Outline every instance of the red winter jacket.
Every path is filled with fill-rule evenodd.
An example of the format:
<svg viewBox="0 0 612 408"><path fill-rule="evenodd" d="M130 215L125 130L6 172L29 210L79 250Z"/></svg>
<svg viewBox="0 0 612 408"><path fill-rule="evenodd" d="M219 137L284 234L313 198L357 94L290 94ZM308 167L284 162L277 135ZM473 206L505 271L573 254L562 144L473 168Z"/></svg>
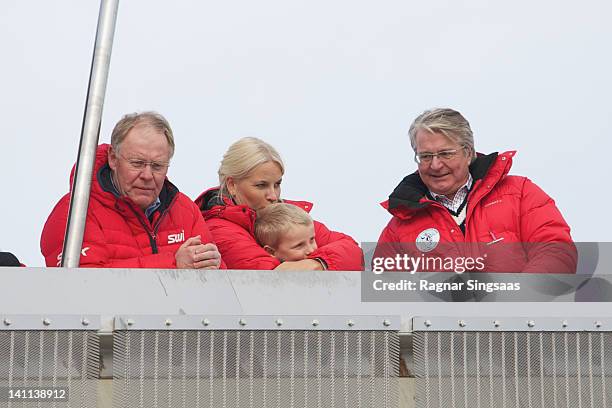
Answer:
<svg viewBox="0 0 612 408"><path fill-rule="evenodd" d="M224 261L229 269L272 270L280 264L279 260L267 253L256 241L254 237L254 225L256 212L248 206L234 204L228 200L221 201L218 197L218 187L203 192L195 201L202 212L210 229ZM357 243L349 236L342 233L331 231L324 225L314 220L315 232L315 238L318 249L309 255L309 258L319 258L325 261L329 270L347 271L352 270L363 270L363 254ZM295 205L310 213L312 207L311 203L300 201L288 201L283 201Z"/></svg>
<svg viewBox="0 0 612 408"><path fill-rule="evenodd" d="M107 157L110 146L104 143L98 147L95 162L88 210L80 260L80 267L153 268L176 268L175 254L180 245L188 238L199 235L203 243L212 242L212 237L199 210L191 200L166 179L160 195L161 206L155 211L151 223L142 210L128 198L116 196L112 187ZM56 205L45 224L41 237L41 250L47 266L59 266L69 207L70 194L66 194Z"/></svg>
<svg viewBox="0 0 612 408"><path fill-rule="evenodd" d="M382 232L378 242L374 257L390 257L400 251L414 256L441 257L484 257L485 272L576 273L577 252L570 235L570 229L552 199L528 178L508 175L515 151L498 154L480 155L469 167L474 181L468 196L464 234L446 208L439 203L427 197L427 189L417 172L406 177L395 189L387 201L381 204L394 216ZM429 239L438 240L438 244L424 242Z"/></svg>

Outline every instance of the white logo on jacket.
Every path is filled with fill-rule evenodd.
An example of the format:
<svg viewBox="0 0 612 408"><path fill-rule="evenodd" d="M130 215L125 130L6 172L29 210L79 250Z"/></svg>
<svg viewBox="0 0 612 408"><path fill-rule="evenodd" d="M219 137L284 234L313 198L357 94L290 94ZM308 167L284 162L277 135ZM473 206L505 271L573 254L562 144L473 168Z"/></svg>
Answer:
<svg viewBox="0 0 612 408"><path fill-rule="evenodd" d="M169 234L168 237L168 244L179 243L185 241L184 229L180 233L174 234Z"/></svg>
<svg viewBox="0 0 612 408"><path fill-rule="evenodd" d="M57 267L60 267L63 255L63 252L60 252L57 257ZM86 252L91 248L89 247L84 247L83 249L82 247L81 254L83 256L87 256L87 254Z"/></svg>
<svg viewBox="0 0 612 408"><path fill-rule="evenodd" d="M423 231L417 236L416 241L416 248L422 252L427 252L431 251L436 248L439 242L440 238L440 234L438 230L434 228L430 228Z"/></svg>
<svg viewBox="0 0 612 408"><path fill-rule="evenodd" d="M498 200L495 200L491 202L487 203L483 205L483 208L486 208L493 205L501 203L503 201L500 199L496 199Z"/></svg>

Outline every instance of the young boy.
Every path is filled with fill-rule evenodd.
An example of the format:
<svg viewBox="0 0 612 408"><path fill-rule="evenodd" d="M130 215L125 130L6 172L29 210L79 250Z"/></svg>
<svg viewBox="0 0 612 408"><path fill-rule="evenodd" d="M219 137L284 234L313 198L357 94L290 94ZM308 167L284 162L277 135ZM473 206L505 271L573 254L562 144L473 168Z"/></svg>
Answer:
<svg viewBox="0 0 612 408"><path fill-rule="evenodd" d="M267 206L257 212L254 228L254 234L257 241L267 252L281 261L297 261L305 259L317 249L313 219L305 211L295 205L283 203L275 203Z"/></svg>

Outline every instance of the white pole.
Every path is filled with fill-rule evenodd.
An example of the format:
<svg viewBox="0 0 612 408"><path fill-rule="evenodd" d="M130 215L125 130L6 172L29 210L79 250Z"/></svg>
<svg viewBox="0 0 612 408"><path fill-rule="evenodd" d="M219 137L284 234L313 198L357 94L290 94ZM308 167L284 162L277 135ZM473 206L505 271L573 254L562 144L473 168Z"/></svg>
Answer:
<svg viewBox="0 0 612 408"><path fill-rule="evenodd" d="M85 226L93 168L98 142L103 107L113 42L119 0L101 0L96 37L83 122L79 149L71 195L70 206L64 243L61 267L79 267L82 242Z"/></svg>

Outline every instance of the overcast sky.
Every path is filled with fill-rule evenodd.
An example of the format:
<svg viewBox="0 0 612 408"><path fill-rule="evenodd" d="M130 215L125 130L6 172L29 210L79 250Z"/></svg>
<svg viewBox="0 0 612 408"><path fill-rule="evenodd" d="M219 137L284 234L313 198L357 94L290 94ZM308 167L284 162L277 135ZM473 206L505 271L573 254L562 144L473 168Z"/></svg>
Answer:
<svg viewBox="0 0 612 408"><path fill-rule="evenodd" d="M473 127L478 152L518 150L512 173L530 177L556 200L577 241L612 241L612 222L609 214L612 117L612 58L610 52L612 3L605 1L401 1L179 1L124 0L120 4L100 139L107 143L112 126L124 113L154 109L167 117L174 129L177 148L168 176L191 199L217 183L216 171L225 149L242 136L257 136L276 146L287 164L282 197L315 202L313 217L362 241L375 241L390 217L379 205L406 174L416 169L406 132L413 118L430 107L451 107L463 112ZM77 153L99 6L99 1L53 1L3 0L0 14L2 149L1 169L4 183L0 217L0 248L14 252L27 266L43 266L38 242L45 220L58 199L69 190L68 175Z"/></svg>

